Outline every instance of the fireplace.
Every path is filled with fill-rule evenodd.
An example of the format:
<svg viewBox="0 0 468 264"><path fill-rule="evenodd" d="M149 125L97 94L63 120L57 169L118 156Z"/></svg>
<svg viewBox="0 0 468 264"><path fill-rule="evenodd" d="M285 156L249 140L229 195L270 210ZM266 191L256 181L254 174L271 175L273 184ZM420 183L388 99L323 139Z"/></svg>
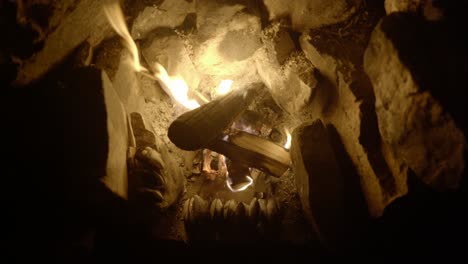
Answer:
<svg viewBox="0 0 468 264"><path fill-rule="evenodd" d="M12 149L33 147L34 165L50 176L32 181L30 193L42 198L48 215L63 214L65 226L53 235L67 234L62 245L67 252L113 252L115 243L135 241L142 247L152 245L141 241L175 241L195 248L206 243L237 245L287 242L296 245L312 245L329 253L347 253L376 247L374 241L385 241L380 236L398 225L390 220L394 211L399 219L425 202L407 202L407 199L449 195L453 206L464 195L465 135L462 95L457 89L466 70L466 50L452 29L458 18L457 8L434 1L303 0L299 1L250 0L143 0L113 1L70 0L59 3L48 0L5 2L15 32L30 39L27 48L8 46L2 54L2 67L13 72L6 82L13 99L5 103L6 109L15 109L6 121L20 130L21 143L12 143ZM23 142L33 128L38 139L33 142ZM44 226L54 230L59 220L44 220ZM13 151L13 161L25 161L21 151ZM431 200L425 209L440 205L439 200ZM30 175L34 168L11 175ZM17 101L22 99L24 107L18 108Z"/></svg>

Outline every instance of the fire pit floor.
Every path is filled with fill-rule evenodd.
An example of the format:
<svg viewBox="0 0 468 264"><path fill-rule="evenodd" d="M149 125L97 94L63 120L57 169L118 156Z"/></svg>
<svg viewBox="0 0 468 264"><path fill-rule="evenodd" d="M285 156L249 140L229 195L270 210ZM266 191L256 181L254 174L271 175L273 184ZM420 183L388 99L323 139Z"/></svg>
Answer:
<svg viewBox="0 0 468 264"><path fill-rule="evenodd" d="M176 147L167 136L167 130L170 124L175 118L177 109L173 107L168 97L162 94L159 100L146 100L144 107L144 114L152 124L156 135L160 137L162 142L168 146L169 152L175 157L187 180L185 192L178 203L164 212L159 212L153 224L153 233L156 238L191 241L196 240L234 240L273 239L291 241L300 243L312 239L312 233L301 211L301 206L294 182L294 175L290 172L278 178L258 171L253 175L254 183L245 190L240 192L231 192L226 185L225 178L219 177L214 180L209 180L201 169L202 155L203 150L193 151L183 151ZM278 210L274 215L274 227L267 224L266 207L270 199L274 200ZM249 212L256 209L250 209L256 206L254 200L259 201L265 212L257 215L257 219L252 219ZM213 219L215 199L221 205L220 219ZM219 234L223 228L232 229L241 235L232 236ZM190 223L188 223L186 206L190 203L196 212L191 214ZM240 228L240 224L232 221L244 221L251 224ZM274 234L267 233L271 230L275 230ZM192 205L200 202L201 206ZM152 85L149 81L146 85ZM268 225L270 229L264 229ZM257 236L251 236L254 232ZM195 220L192 215L196 215ZM242 205L243 209L239 209Z"/></svg>

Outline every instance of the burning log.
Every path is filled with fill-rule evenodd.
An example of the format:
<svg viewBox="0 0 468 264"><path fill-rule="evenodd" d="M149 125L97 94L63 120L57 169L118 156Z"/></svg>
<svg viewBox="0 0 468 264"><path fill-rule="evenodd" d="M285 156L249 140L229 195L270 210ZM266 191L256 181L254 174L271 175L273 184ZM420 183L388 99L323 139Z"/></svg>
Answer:
<svg viewBox="0 0 468 264"><path fill-rule="evenodd" d="M244 164L250 167L254 167L262 170L274 176L278 177L284 174L291 164L289 152L280 146L266 139L243 132L240 132L235 135L230 137L229 141L218 140L210 144L208 148L226 156L232 161Z"/></svg>
<svg viewBox="0 0 468 264"><path fill-rule="evenodd" d="M215 100L196 109L183 114L170 125L168 132L169 139L178 147L185 150L194 150L205 148L215 151L226 156L234 162L239 162L248 166L258 168L278 177L282 175L290 166L290 157L288 152L282 147L266 139L243 132L239 132L230 136L228 141L220 139L225 135L226 129L243 113L255 97L257 84L248 88L243 92L231 93L217 100Z"/></svg>
<svg viewBox="0 0 468 264"><path fill-rule="evenodd" d="M195 150L208 147L211 143L222 136L224 131L228 128L243 111L248 107L255 97L258 84L256 84L242 92L233 92L217 100L212 101L198 108L183 114L174 121L170 126L168 132L169 139L178 147L185 150Z"/></svg>

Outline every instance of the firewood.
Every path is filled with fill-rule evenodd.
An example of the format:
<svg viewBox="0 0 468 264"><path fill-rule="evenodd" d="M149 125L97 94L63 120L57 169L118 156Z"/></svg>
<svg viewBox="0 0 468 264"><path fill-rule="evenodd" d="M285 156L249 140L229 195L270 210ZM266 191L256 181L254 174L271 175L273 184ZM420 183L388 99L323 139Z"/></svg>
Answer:
<svg viewBox="0 0 468 264"><path fill-rule="evenodd" d="M243 132L241 132L229 138L229 142L224 140L217 140L211 144L208 148L219 153L224 155L234 162L239 162L247 166L257 168L266 172L274 176L279 177L287 171L291 162L289 152L280 146L266 139Z"/></svg>
<svg viewBox="0 0 468 264"><path fill-rule="evenodd" d="M173 121L168 130L168 138L178 147L185 150L195 150L208 147L212 142L221 137L223 133L250 104L254 100L259 84L255 84L242 91L236 91L216 100L210 102L198 108L183 114Z"/></svg>

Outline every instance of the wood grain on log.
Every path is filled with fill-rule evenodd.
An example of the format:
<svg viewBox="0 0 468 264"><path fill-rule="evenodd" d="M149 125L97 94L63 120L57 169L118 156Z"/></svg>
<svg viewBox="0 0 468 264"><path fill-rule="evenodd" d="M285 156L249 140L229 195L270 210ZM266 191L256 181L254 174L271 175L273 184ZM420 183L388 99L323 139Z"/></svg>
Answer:
<svg viewBox="0 0 468 264"><path fill-rule="evenodd" d="M250 104L254 98L259 84L256 84L241 91L233 92L219 99L210 102L198 108L183 114L174 121L170 126L168 130L168 138L178 147L185 150L195 150L208 147L210 143L221 137L223 133Z"/></svg>
<svg viewBox="0 0 468 264"><path fill-rule="evenodd" d="M238 134L230 137L230 142L222 140L218 140L212 143L208 148L219 153L224 155L234 162L239 162L248 166L257 168L266 172L274 176L280 177L282 175L287 171L291 163L289 153L282 147L266 139L240 131Z"/></svg>

